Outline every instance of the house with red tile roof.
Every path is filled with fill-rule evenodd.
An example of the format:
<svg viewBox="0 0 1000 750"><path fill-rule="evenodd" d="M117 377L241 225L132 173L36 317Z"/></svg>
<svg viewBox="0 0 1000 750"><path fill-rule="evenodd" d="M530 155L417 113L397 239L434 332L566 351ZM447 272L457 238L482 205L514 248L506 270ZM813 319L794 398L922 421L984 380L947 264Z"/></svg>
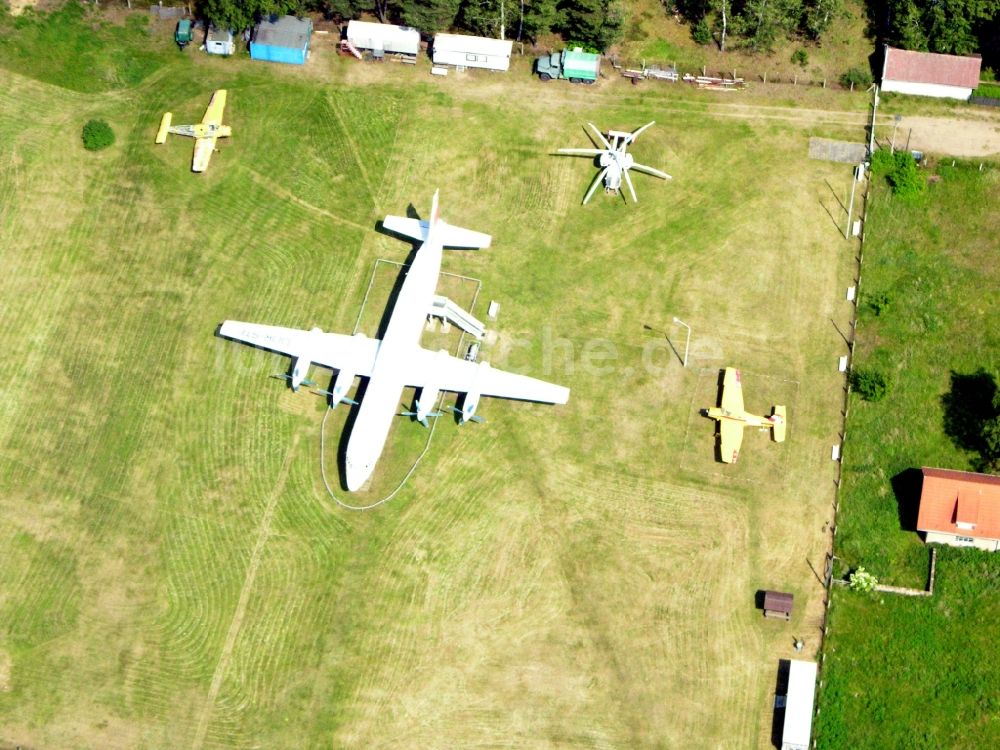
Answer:
<svg viewBox="0 0 1000 750"><path fill-rule="evenodd" d="M981 60L980 56L962 56L911 51L894 48L886 45L885 50L881 91L886 92L897 92L914 95L967 100L979 83Z"/></svg>
<svg viewBox="0 0 1000 750"><path fill-rule="evenodd" d="M925 534L926 542L947 544L955 546L972 546L989 551L997 551L1000 547L1000 476L933 468L922 468L923 480L917 523L917 529Z"/></svg>

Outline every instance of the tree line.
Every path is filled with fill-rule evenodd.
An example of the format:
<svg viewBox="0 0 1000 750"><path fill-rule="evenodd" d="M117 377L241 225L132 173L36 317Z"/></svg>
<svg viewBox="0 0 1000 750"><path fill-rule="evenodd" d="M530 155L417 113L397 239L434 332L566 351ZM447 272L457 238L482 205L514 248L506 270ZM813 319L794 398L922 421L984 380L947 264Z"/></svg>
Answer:
<svg viewBox="0 0 1000 750"><path fill-rule="evenodd" d="M912 50L963 55L980 53L988 65L995 65L1000 57L1000 0L868 0L868 16L870 26L876 37L896 47Z"/></svg>
<svg viewBox="0 0 1000 750"><path fill-rule="evenodd" d="M485 36L533 42L543 35L557 33L567 40L601 52L620 40L624 34L625 10L622 0L198 0L196 8L201 16L220 28L246 29L260 19L271 15L298 14L308 11L318 11L330 18L346 21L370 12L386 23L398 23L416 28L425 34L455 29Z"/></svg>
<svg viewBox="0 0 1000 750"><path fill-rule="evenodd" d="M693 39L702 44L717 43L723 51L735 43L756 52L770 52L775 44L789 37L797 37L819 41L836 17L844 12L843 0L677 0L676 9L691 25Z"/></svg>
<svg viewBox="0 0 1000 750"><path fill-rule="evenodd" d="M988 65L1000 61L1000 0L866 0L868 34L879 44L883 42L902 49L964 55L980 53ZM716 43L724 50L732 42L755 51L770 52L776 43L791 37L819 42L834 20L845 12L844 0L662 0L669 9L672 5L691 25L693 38L701 44Z"/></svg>
<svg viewBox="0 0 1000 750"><path fill-rule="evenodd" d="M384 22L412 26L429 35L439 31L456 30L486 36L532 42L552 32L566 40L602 53L625 36L626 0L195 0L200 15L219 27L243 30L268 15L318 11L330 18L347 21L369 12ZM1000 0L866 0L869 33L875 40L906 49L957 54L982 53L988 65L1000 60ZM723 50L734 44L758 52L770 52L777 43L792 37L820 42L836 18L845 12L844 0L662 0L665 12L676 11L690 23L694 40L703 44L717 43Z"/></svg>

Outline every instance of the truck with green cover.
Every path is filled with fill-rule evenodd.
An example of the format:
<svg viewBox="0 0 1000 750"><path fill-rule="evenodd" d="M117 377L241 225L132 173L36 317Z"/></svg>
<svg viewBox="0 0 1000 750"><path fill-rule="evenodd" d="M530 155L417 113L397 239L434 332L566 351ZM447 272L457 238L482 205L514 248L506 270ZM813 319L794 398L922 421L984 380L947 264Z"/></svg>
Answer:
<svg viewBox="0 0 1000 750"><path fill-rule="evenodd" d="M600 55L588 53L578 47L571 50L565 50L537 58L535 67L540 80L547 81L557 78L567 79L573 83L592 84L598 79L600 63Z"/></svg>

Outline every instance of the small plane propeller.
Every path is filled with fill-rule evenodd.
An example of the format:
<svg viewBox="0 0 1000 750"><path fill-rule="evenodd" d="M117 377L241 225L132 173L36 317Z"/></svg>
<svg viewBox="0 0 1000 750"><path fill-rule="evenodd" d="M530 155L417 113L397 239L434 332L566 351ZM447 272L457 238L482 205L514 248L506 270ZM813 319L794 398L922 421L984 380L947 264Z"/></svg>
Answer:
<svg viewBox="0 0 1000 750"><path fill-rule="evenodd" d="M419 400L415 400L415 404L417 408L417 411L406 409L404 404L404 410L399 415L418 418L418 420L425 428L429 428L429 423L427 418L436 418L442 416L442 412L433 411L426 414L424 418L419 418L420 403Z"/></svg>
<svg viewBox="0 0 1000 750"><path fill-rule="evenodd" d="M467 422L470 420L480 424L485 423L486 419L476 414L472 414L464 418ZM456 406L448 406L447 409L461 416L464 415L464 411Z"/></svg>

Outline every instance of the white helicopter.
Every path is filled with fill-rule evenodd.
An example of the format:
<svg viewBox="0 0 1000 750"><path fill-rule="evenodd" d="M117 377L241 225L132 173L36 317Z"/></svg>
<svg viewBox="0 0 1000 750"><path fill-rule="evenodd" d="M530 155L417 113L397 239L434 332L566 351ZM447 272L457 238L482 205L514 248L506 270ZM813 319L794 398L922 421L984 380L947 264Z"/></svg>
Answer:
<svg viewBox="0 0 1000 750"><path fill-rule="evenodd" d="M582 202L586 204L593 194L597 186L603 178L606 192L622 192L623 200L622 184L623 178L628 187L634 202L639 202L628 172L632 169L664 179L672 179L670 175L648 166L635 163L632 155L626 152L627 147L636 140L639 135L656 122L652 121L631 133L609 130L607 134L610 141L591 123L587 123L597 136L604 148L600 149L558 149L557 153L562 155L593 156L599 157L599 164L602 168L588 190Z"/></svg>

